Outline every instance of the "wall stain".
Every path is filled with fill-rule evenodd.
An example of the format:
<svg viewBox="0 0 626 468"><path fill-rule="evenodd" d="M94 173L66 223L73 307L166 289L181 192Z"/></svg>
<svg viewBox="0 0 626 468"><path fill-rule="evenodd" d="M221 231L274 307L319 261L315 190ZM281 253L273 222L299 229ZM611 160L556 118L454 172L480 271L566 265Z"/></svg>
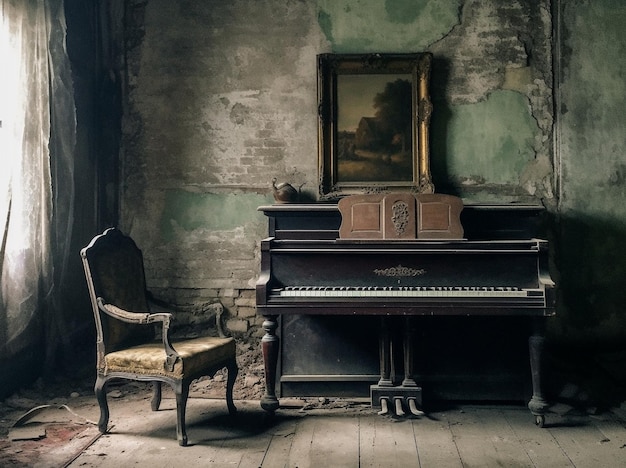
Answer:
<svg viewBox="0 0 626 468"><path fill-rule="evenodd" d="M417 19L422 13L422 12L428 3L428 0L409 1L405 0L385 0L385 8L388 18L391 22L395 22L403 24L411 23Z"/></svg>
<svg viewBox="0 0 626 468"><path fill-rule="evenodd" d="M434 0L388 0L383 3L379 0L318 0L318 25L335 53L400 52L413 52L427 50L428 45L442 38L458 23L461 0L441 2Z"/></svg>
<svg viewBox="0 0 626 468"><path fill-rule="evenodd" d="M232 231L253 221L257 222L262 216L257 211L257 207L268 202L268 196L256 194L245 194L229 193L225 194L203 193L198 193L182 190L171 190L166 193L160 224L162 236L168 242L175 240L177 236L176 232L180 230L186 231L205 230L212 232L219 231Z"/></svg>

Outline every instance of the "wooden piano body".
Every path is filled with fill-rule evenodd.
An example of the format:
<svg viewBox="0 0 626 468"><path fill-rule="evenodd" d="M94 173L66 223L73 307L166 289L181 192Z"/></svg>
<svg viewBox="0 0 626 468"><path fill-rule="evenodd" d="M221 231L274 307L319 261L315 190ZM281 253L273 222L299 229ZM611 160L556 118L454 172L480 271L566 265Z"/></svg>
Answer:
<svg viewBox="0 0 626 468"><path fill-rule="evenodd" d="M266 369L267 392L261 404L269 412L278 408L278 396L364 396L370 385L382 381L379 342L381 328L391 325L401 333L410 333L417 363L411 362L411 377L425 387L436 387L431 365L441 333L454 321L458 333L472 333L484 326L479 320L503 321L503 333L489 340L508 348L511 341L509 333L529 322L533 381L531 409L543 422L544 401L540 380L543 319L554 314L554 290L548 267L548 243L537 238L543 231L544 207L532 205L466 205L461 215L465 239L409 240L391 241L364 239L338 239L342 216L335 204L292 204L260 207L269 220L269 236L261 243L261 269L256 292L257 313L265 316L263 345ZM462 339L447 345L459 345L455 353L467 354ZM380 317L393 317L391 321L383 322ZM445 331L449 338L454 339L454 332ZM480 375L476 385L484 385Z"/></svg>

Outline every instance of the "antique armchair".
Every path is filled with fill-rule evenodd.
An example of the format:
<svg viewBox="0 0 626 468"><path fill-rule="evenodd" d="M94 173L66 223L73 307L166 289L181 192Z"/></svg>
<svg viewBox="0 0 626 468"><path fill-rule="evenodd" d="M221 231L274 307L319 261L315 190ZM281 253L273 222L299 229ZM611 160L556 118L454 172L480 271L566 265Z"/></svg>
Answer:
<svg viewBox="0 0 626 468"><path fill-rule="evenodd" d="M108 383L112 378L154 382L151 409L157 412L161 401L161 386L163 382L170 385L175 393L177 414L177 440L182 447L187 445L185 418L186 405L192 381L202 376L212 376L220 369L227 368L226 400L229 413L234 414L236 410L233 400L233 388L238 369L236 362L235 342L233 338L223 336L219 326L220 336L195 338L172 343L170 339L170 327L173 317L172 313L151 313L149 306L149 294L146 288L142 253L133 240L116 228L110 228L92 239L88 246L80 250L96 325L97 376L95 386L95 393L100 409L99 430L103 433L107 432L109 413L106 392Z"/></svg>

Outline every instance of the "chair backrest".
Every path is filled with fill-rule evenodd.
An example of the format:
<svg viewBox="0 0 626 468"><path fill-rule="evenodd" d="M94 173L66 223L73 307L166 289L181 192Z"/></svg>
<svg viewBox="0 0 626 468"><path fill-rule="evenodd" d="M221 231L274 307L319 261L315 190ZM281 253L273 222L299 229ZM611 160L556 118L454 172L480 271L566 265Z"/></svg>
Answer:
<svg viewBox="0 0 626 468"><path fill-rule="evenodd" d="M105 353L118 350L130 345L139 344L154 339L154 328L126 323L109 316L100 310L97 303L97 298L102 297L105 303L109 303L128 311L145 313L149 311L147 297L142 253L133 240L116 228L110 228L92 239L88 246L81 250L81 254L93 310L96 325L98 349L98 365Z"/></svg>

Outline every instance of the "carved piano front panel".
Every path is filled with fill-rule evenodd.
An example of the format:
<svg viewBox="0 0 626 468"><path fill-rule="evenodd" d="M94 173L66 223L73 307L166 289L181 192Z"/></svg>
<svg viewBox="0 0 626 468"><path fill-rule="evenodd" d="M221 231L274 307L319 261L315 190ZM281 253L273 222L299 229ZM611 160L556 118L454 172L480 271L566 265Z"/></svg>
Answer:
<svg viewBox="0 0 626 468"><path fill-rule="evenodd" d="M463 228L460 220L463 204L461 198L440 194L415 194L399 192L394 193L355 195L341 199L338 204L338 209L341 214L342 220L339 232L339 239L383 239L387 241L441 239L463 239Z"/></svg>

